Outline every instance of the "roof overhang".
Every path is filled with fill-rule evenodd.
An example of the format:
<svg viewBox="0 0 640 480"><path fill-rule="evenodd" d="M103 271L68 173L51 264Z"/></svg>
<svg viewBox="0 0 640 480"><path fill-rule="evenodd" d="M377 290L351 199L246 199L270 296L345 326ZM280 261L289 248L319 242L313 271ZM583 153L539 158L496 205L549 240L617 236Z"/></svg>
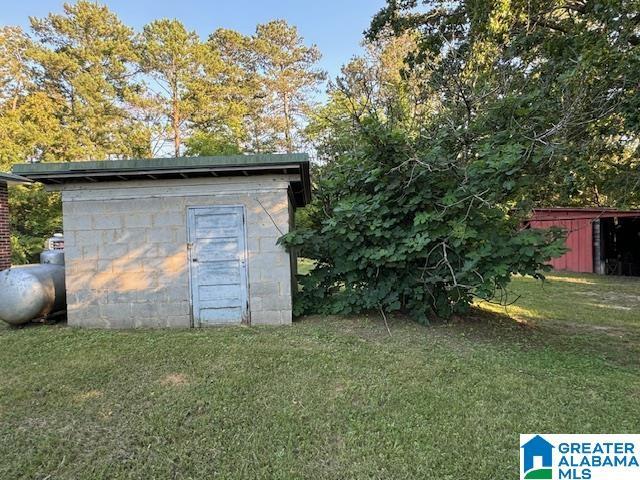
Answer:
<svg viewBox="0 0 640 480"><path fill-rule="evenodd" d="M204 177L222 177L264 175L295 175L299 179L290 181L290 187L295 206L302 207L311 201L311 190L308 155L304 154L270 154L268 155L238 155L219 157L192 157L141 159L128 160L51 163L17 164L12 167L13 172L34 181L49 185L61 185L77 183L124 182L132 180L141 180L182 179Z"/></svg>
<svg viewBox="0 0 640 480"><path fill-rule="evenodd" d="M0 183L5 183L9 185L23 184L27 184L33 181L28 178L17 175L9 173L0 172Z"/></svg>
<svg viewBox="0 0 640 480"><path fill-rule="evenodd" d="M599 208L595 207L550 207L548 208L537 208L533 210L533 216L532 220L561 220L582 219L617 218L640 217L640 210L620 210L613 208L603 207Z"/></svg>

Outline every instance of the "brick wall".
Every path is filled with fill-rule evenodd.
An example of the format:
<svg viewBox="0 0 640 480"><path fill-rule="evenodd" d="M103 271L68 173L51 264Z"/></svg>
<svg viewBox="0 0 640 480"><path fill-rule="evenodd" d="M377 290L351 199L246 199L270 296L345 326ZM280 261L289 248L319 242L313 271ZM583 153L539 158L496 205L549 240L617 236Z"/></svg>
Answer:
<svg viewBox="0 0 640 480"><path fill-rule="evenodd" d="M64 186L63 203L68 320L70 325L110 328L149 327L189 327L191 321L187 242L187 208L191 206L224 205L244 205L246 213L250 320L252 324L291 324L291 270L289 253L276 243L281 234L289 230L289 209L286 179L249 177L240 181L227 178L190 180L127 182L86 186Z"/></svg>
<svg viewBox="0 0 640 480"><path fill-rule="evenodd" d="M7 183L0 181L0 270L3 270L11 266L11 254L9 222L8 197Z"/></svg>

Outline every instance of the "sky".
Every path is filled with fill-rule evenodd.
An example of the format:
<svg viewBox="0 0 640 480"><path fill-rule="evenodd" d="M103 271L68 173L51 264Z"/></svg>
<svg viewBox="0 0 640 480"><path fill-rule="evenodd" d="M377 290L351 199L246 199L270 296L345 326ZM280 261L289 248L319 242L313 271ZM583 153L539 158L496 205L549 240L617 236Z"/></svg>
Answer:
<svg viewBox="0 0 640 480"><path fill-rule="evenodd" d="M203 38L219 27L233 29L245 34L253 33L256 25L274 19L283 19L296 26L307 44L316 44L322 53L321 67L333 78L339 73L340 67L353 56L361 52L360 43L373 15L385 4L383 0L193 0L102 0L124 23L138 30L149 21L160 18L175 18L181 21L190 29L197 31ZM63 0L3 0L0 9L0 24L29 27L28 16L42 17L51 12L61 12Z"/></svg>

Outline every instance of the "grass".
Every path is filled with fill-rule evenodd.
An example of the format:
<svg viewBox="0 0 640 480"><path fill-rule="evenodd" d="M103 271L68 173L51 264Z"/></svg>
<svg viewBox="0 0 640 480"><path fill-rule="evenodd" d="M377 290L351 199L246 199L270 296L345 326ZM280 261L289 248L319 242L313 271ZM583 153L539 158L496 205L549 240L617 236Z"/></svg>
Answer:
<svg viewBox="0 0 640 480"><path fill-rule="evenodd" d="M576 350L583 349L609 362L640 368L640 278L618 277L587 274L551 273L543 283L530 277L515 278L510 288L510 299L516 301L512 306L503 307L480 302L479 306L487 311L508 316L523 325L532 327L535 335L539 334L545 342L566 350Z"/></svg>
<svg viewBox="0 0 640 480"><path fill-rule="evenodd" d="M255 478L276 479L411 478L448 480L517 477L519 433L538 432L581 433L638 433L637 399L640 394L640 284L637 280L554 274L545 285L517 277L512 289L522 297L506 311L483 303L466 318L424 328L400 317L391 319L392 338L388 336L379 318L304 318L289 328L237 328L167 331L89 331L56 326L39 326L17 329L0 327L0 479L180 478Z"/></svg>

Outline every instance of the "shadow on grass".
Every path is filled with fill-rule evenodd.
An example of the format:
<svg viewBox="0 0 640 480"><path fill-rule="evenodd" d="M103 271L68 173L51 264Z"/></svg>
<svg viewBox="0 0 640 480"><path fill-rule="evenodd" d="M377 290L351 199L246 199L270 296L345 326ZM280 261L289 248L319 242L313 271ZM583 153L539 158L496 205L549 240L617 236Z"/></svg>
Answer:
<svg viewBox="0 0 640 480"><path fill-rule="evenodd" d="M320 324L327 326L326 335L334 336L351 335L366 341L403 344L407 347L418 345L429 339L446 338L449 346L463 343L467 346L489 346L500 349L528 351L551 349L560 352L592 357L614 365L633 368L640 367L640 336L636 331L623 328L546 320L542 322L512 317L505 313L491 312L475 307L465 316L456 316L446 320L433 321L427 325L421 325L406 315L390 315L388 319L392 335L388 335L381 316L375 312L358 316L326 316L314 315L298 318L297 325Z"/></svg>
<svg viewBox="0 0 640 480"><path fill-rule="evenodd" d="M541 322L519 318L514 318L505 313L489 312L476 307L472 313L459 321L461 328L468 330L480 340L500 342L510 344L515 342L522 347L534 349L547 348L596 357L613 364L625 367L640 367L640 335L638 330L616 326L602 325L546 319Z"/></svg>

